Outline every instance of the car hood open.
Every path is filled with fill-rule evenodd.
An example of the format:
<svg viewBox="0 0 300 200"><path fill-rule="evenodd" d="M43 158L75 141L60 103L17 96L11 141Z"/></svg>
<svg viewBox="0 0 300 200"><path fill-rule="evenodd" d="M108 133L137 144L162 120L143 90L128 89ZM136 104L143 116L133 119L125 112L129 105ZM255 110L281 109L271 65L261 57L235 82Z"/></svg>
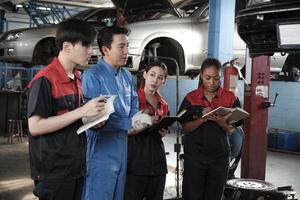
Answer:
<svg viewBox="0 0 300 200"><path fill-rule="evenodd" d="M138 15L144 12L151 11L157 11L168 10L174 14L175 15L180 16L180 15L174 6L174 4L169 0L112 0L112 1L115 6L115 7L120 8L124 11L123 15L126 16Z"/></svg>

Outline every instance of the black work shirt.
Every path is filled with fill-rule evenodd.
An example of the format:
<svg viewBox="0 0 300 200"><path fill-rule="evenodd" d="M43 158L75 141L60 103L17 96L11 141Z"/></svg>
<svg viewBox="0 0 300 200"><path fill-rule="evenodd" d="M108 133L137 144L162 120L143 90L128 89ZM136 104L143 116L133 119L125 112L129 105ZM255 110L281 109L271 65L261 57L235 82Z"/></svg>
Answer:
<svg viewBox="0 0 300 200"><path fill-rule="evenodd" d="M205 159L209 161L209 159L222 158L220 157L227 158L230 154L230 148L227 133L215 122L209 120L204 123L193 131L185 134L183 143L184 145L184 154L195 159L195 162L197 159L201 160ZM227 107L231 108L240 106L239 102L232 92L225 90L220 87L218 88L216 96L213 98L211 103L206 99L204 95L203 86L200 86L199 88L187 94L184 99L179 109L179 112L184 109L189 107L191 105L199 105L205 107L209 107L214 109L220 106ZM194 119L188 118L180 122L183 123ZM235 124L235 126L241 125L242 121Z"/></svg>
<svg viewBox="0 0 300 200"><path fill-rule="evenodd" d="M86 144L84 134L78 135L76 133L77 129L82 125L81 120L78 120L66 127L48 134L37 136L29 135L29 145L31 176L33 180L61 180L78 178L83 176L83 171L85 167L85 154ZM60 115L73 110L79 107L81 103L82 95L80 77L75 68L73 72L75 76L74 80L70 79L67 75L64 69L56 57L51 63L39 72L29 84L28 105L28 119L32 116L37 115L43 118L48 118L54 116Z"/></svg>
<svg viewBox="0 0 300 200"><path fill-rule="evenodd" d="M167 173L167 168L165 152L164 145L162 141L161 136L158 132L152 132L148 129L136 135L128 136L128 155L127 174L142 175L153 175L153 176ZM158 93L155 94L158 104L156 111L147 100L145 96L144 90L145 89L141 88L137 91L139 100L139 109L142 110L148 109L150 115L165 116L169 114L169 108L167 103L162 98Z"/></svg>

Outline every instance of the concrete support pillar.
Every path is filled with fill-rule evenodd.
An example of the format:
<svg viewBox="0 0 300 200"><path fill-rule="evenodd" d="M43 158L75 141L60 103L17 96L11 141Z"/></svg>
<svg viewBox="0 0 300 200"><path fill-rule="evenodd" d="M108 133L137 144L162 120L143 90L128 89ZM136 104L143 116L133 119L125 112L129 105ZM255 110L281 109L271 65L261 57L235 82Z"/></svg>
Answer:
<svg viewBox="0 0 300 200"><path fill-rule="evenodd" d="M209 15L208 48L208 57L214 57L218 59L223 63L231 59L232 59L233 45L234 32L235 20L235 0L209 0Z"/></svg>
<svg viewBox="0 0 300 200"><path fill-rule="evenodd" d="M5 32L4 28L5 22L5 10L0 10L0 33L1 33Z"/></svg>

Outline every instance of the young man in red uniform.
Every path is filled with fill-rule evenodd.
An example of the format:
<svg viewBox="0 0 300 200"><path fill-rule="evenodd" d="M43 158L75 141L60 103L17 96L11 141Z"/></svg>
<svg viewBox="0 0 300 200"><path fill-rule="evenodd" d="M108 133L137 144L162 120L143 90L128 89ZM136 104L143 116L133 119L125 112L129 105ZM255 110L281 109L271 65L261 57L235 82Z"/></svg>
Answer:
<svg viewBox="0 0 300 200"><path fill-rule="evenodd" d="M84 134L78 135L76 133L77 129L82 125L81 118L94 116L100 113L104 108L104 104L101 97L95 99L82 106L83 100L80 77L75 67L77 65L86 65L91 55L92 51L91 45L95 36L95 32L91 26L85 22L75 19L71 19L63 22L59 24L56 35L56 42L59 53L58 57L53 59L51 63L39 72L36 75L29 85L28 106L28 124L30 133L29 140L29 150L30 156L31 176L35 184L34 193L41 200L77 200L81 199L82 184L85 166L85 149L86 143Z"/></svg>

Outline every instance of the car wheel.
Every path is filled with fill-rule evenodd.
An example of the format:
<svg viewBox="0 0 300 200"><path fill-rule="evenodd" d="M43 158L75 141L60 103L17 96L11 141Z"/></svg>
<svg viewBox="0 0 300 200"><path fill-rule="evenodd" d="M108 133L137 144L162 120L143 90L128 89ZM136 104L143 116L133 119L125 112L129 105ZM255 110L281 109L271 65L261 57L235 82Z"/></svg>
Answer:
<svg viewBox="0 0 300 200"><path fill-rule="evenodd" d="M37 44L34 50L32 61L33 64L36 65L48 65L52 60L58 53L58 51L55 44L55 38L47 38L45 39L44 39Z"/></svg>
<svg viewBox="0 0 300 200"><path fill-rule="evenodd" d="M299 81L300 76L300 72L299 68L295 67L289 67L288 72L288 80L291 81Z"/></svg>
<svg viewBox="0 0 300 200"><path fill-rule="evenodd" d="M155 54L159 57L168 57L172 58L176 60L179 66L180 75L181 74L183 74L185 69L184 54L183 50L181 46L178 42L173 39L169 38L156 38L147 44L142 54L146 56L141 60L139 67L140 70L142 70L150 63L154 61L155 61ZM176 66L174 62L175 61L170 60L170 59L158 58L158 60L164 62L168 68L168 74L171 75L175 75L176 73Z"/></svg>

